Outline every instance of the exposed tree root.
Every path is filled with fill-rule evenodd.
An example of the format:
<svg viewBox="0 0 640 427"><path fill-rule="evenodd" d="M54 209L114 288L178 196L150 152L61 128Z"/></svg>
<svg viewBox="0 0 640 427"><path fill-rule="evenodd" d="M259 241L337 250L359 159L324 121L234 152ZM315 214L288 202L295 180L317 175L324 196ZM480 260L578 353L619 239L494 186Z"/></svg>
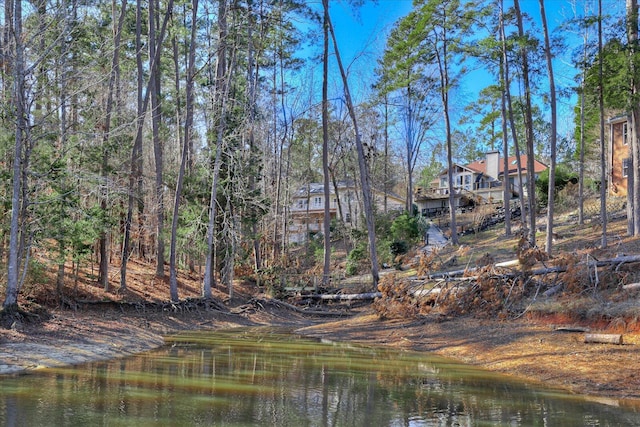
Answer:
<svg viewBox="0 0 640 427"><path fill-rule="evenodd" d="M41 309L32 312L30 311L24 310L16 304L8 307L4 307L0 312L0 327L6 329L10 329L21 323L34 323L46 320L50 317L47 312Z"/></svg>

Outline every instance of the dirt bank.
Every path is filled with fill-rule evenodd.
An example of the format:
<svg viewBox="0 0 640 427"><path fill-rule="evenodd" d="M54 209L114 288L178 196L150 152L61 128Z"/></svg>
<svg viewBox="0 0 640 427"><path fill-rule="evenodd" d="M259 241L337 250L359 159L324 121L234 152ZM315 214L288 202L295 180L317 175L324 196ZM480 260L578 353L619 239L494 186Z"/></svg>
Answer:
<svg viewBox="0 0 640 427"><path fill-rule="evenodd" d="M354 309L350 316L341 319L304 315L279 307L262 306L254 309L235 310L238 314L213 310L182 313L151 312L139 313L113 309L106 311L70 311L54 312L49 320L36 324L16 324L12 330L0 330L0 373L8 374L43 368L125 356L158 347L163 344L163 335L187 329L216 329L243 326L278 325L298 328L300 334L372 345L383 345L412 350L432 352L480 367L577 393L608 399L609 403L625 402L640 406L640 375L636 372L640 364L640 335L624 334L624 345L588 344L583 343L584 332L558 332L556 326L546 322L522 320L498 322L468 318L444 319L435 317L411 321L390 320L381 322L368 308Z"/></svg>
<svg viewBox="0 0 640 427"><path fill-rule="evenodd" d="M417 321L379 321L375 315L369 314L342 321L326 323L301 329L301 333L309 335L367 344L380 344L405 349L431 352L490 370L517 377L545 385L595 397L609 398L613 401L625 400L640 406L640 374L636 371L640 364L640 337L636 334L623 334L624 345L598 344L584 344L584 332L565 332L558 330L559 325L538 321L519 320L499 322L465 318L448 319L428 318Z"/></svg>

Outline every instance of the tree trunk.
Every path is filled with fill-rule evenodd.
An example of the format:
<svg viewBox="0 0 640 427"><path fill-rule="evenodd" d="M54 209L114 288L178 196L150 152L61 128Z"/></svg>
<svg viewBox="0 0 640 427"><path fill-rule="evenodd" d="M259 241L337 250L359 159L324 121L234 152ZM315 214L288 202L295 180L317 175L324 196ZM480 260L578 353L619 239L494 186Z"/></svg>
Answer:
<svg viewBox="0 0 640 427"><path fill-rule="evenodd" d="M157 244L156 257L156 276L160 278L164 278L164 246L165 248L163 229L164 231L164 194L163 171L164 166L163 155L163 142L161 141L160 130L162 123L162 107L160 103L161 93L161 68L160 63L161 55L157 56L157 64L152 64L156 56L154 51L162 49L156 38L156 27L159 26L158 10L159 0L149 0L149 68L155 71L150 77L150 85L149 85L151 101L152 135L155 166L155 184L154 188L156 219L156 240Z"/></svg>
<svg viewBox="0 0 640 427"><path fill-rule="evenodd" d="M521 41L520 51L522 63L522 75L524 91L525 113L525 129L527 153L527 192L529 216L528 237L529 243L532 247L536 247L536 214L535 191L535 161L532 109L531 92L531 86L529 80L529 75L528 50L524 41ZM514 5L518 26L519 37L524 40L525 36L522 15L519 4L519 0L514 0Z"/></svg>
<svg viewBox="0 0 640 427"><path fill-rule="evenodd" d="M130 244L131 226L133 219L133 212L135 196L134 193L138 160L141 151L142 137L142 128L144 121L144 114L146 107L143 109L144 104L143 91L142 40L141 42L142 30L142 4L141 0L137 0L136 5L136 35L135 39L136 49L136 61L138 74L137 79L137 131L132 150L128 191L127 213L125 218L124 227L124 233L121 257L120 280L120 290L126 290L126 272L128 259L130 252Z"/></svg>
<svg viewBox="0 0 640 427"><path fill-rule="evenodd" d="M329 13L328 0L323 0L324 9L323 30L323 71L322 94L322 133L323 139L322 156L323 178L324 204L324 211L323 226L324 234L323 273L322 284L326 286L330 281L330 261L331 251L330 228L330 200L329 165L328 155L329 147L328 143L329 137L328 124L329 120L328 107L328 72L329 50Z"/></svg>
<svg viewBox="0 0 640 427"><path fill-rule="evenodd" d="M584 180L585 158L585 93L587 68L586 67L588 55L588 38L585 29L585 33L583 37L584 50L583 51L583 61L580 88L580 129L579 154L579 173L578 206L578 223L583 226L584 222Z"/></svg>
<svg viewBox="0 0 640 427"><path fill-rule="evenodd" d="M629 66L631 78L630 86L631 124L630 128L631 140L630 146L633 183L631 190L631 196L633 209L632 222L632 230L634 236L640 236L640 191L640 171L638 167L640 164L640 107L638 104L638 96L640 92L640 79L637 75L638 71L636 66L638 47L638 5L637 0L626 0L627 18L627 34L629 49ZM602 15L600 15L599 27L601 25Z"/></svg>
<svg viewBox="0 0 640 427"><path fill-rule="evenodd" d="M178 301L177 264L176 254L177 250L177 232L179 216L179 210L185 172L187 166L193 118L193 95L196 39L197 29L198 0L193 0L192 5L192 22L191 35L187 68L186 87L186 115L183 135L184 135L181 158L174 200L174 206L172 218L170 250L170 295L173 302ZM176 90L179 94L179 79L178 70L176 66ZM174 49L174 56L177 61L177 53Z"/></svg>
<svg viewBox="0 0 640 427"><path fill-rule="evenodd" d="M509 180L509 176L508 155L509 151L508 146L508 140L506 94L506 79L504 79L505 71L505 63L507 59L506 44L504 28L503 0L500 0L500 10L499 19L501 50L499 80L502 84L501 91L501 112L502 128L503 150L503 205L505 217L505 237L511 237L511 205L510 201L512 196L512 192Z"/></svg>
<svg viewBox="0 0 640 427"><path fill-rule="evenodd" d="M100 207L105 221L102 225L99 242L99 252L100 260L98 276L98 281L106 292L109 286L108 276L109 266L109 253L108 242L109 236L107 219L108 199L108 184L109 150L108 145L111 138L111 124L113 105L113 101L116 84L116 79L119 68L119 53L122 30L126 13L127 0L122 0L119 17L116 28L114 28L114 47L111 70L109 78L104 127L102 143L102 158L101 171L102 185L100 199ZM115 16L115 10L113 12Z"/></svg>
<svg viewBox="0 0 640 427"><path fill-rule="evenodd" d="M450 237L452 244L457 245L458 241L456 218L456 211L455 190L453 181L454 167L452 149L453 145L449 107L449 88L448 51L447 38L443 35L442 46L442 54L437 47L434 50L435 56L438 62L438 70L440 77L440 90L445 126L447 153L448 175L449 197Z"/></svg>
<svg viewBox="0 0 640 427"><path fill-rule="evenodd" d="M384 110L384 162L383 166L384 170L384 182L383 186L384 194L384 213L386 214L388 211L388 195L391 190L389 187L390 180L389 173L389 134L388 130L389 124L389 109L388 94L385 93Z"/></svg>
<svg viewBox="0 0 640 427"><path fill-rule="evenodd" d="M607 248L607 206L606 202L607 196L607 183L606 147L604 129L605 124L604 107L604 88L603 65L603 45L602 16L602 0L599 0L598 27L598 55L599 59L598 64L598 82L599 90L598 99L599 107L600 141L600 163L601 171L600 200L600 211L602 230L602 237L601 244L602 248Z"/></svg>
<svg viewBox="0 0 640 427"><path fill-rule="evenodd" d="M259 62L255 58L256 52L254 52L256 44L260 44L263 41L255 42L253 35L253 5L250 0L247 4L248 23L247 26L248 50L247 48L248 88L248 103L247 107L249 127L248 132L249 151L248 155L250 164L254 162L254 154L256 145L255 136L256 117L255 112L257 109L257 91L259 71ZM262 268L262 259L260 246L260 240L258 230L258 217L252 218L251 228L251 232L254 260L254 271L257 272ZM250 170L248 180L249 191L254 194L256 187L255 172Z"/></svg>
<svg viewBox="0 0 640 427"><path fill-rule="evenodd" d="M551 119L550 163L549 172L548 201L547 216L546 239L545 247L547 255L551 255L552 251L553 232L554 210L556 158L557 120L557 114L556 97L555 82L553 73L551 48L544 4L544 0L539 0L540 6L540 10L543 28L545 44L545 54L549 78L549 89L550 97Z"/></svg>
<svg viewBox="0 0 640 427"><path fill-rule="evenodd" d="M523 228L526 228L527 209L524 202L522 171L520 153L512 102L510 87L511 83L507 48L504 24L504 22L501 27L502 36L502 42L504 73L504 87L507 104L507 110L514 149L514 153L516 158L518 182L518 194L520 206L521 217L521 221ZM505 179L508 179L508 169L504 169ZM501 2L501 8L503 8L503 4Z"/></svg>
<svg viewBox="0 0 640 427"><path fill-rule="evenodd" d="M338 46L329 13L329 0L323 0L323 6L333 44L337 62L339 67L344 89L347 106L354 128L356 145L361 183L365 217L368 234L371 265L372 283L373 289L376 289L379 279L379 270L376 245L375 223L371 190L369 180L369 175L365 159L364 151L355 110L350 93L347 77L341 59Z"/></svg>
<svg viewBox="0 0 640 427"><path fill-rule="evenodd" d="M230 77L227 67L227 57L228 52L227 39L227 15L228 9L227 0L219 1L218 18L219 44L217 56L218 60L215 72L216 89L213 101L219 115L216 133L216 146L209 206L209 220L207 228L207 254L203 284L203 297L212 299L212 289L215 279L214 247L215 221L217 214L217 189L219 180L221 161L221 154L223 147L224 132L226 127L226 115Z"/></svg>
<svg viewBox="0 0 640 427"><path fill-rule="evenodd" d="M17 0L14 3L13 24L13 29L15 48L15 60L13 67L15 83L13 95L16 119L14 154L12 170L12 186L10 232L7 281L3 306L3 310L12 311L17 309L19 282L18 278L19 260L19 247L20 231L19 226L20 200L22 169L22 153L24 133L26 127L24 57L24 47L22 37L22 2Z"/></svg>
<svg viewBox="0 0 640 427"><path fill-rule="evenodd" d="M407 70L407 78L408 82L407 89L407 107L408 111L406 121L406 151L407 173L407 189L406 206L405 208L409 215L413 215L413 211L412 207L413 203L413 154L414 156L413 147L413 140L414 136L412 102L412 90L411 81L409 77L410 70Z"/></svg>
<svg viewBox="0 0 640 427"><path fill-rule="evenodd" d="M126 290L126 273L128 258L131 251L131 227L133 219L133 212L136 192L141 200L140 187L142 171L141 169L142 147L142 134L145 116L149 100L152 78L148 82L144 96L142 96L142 91L143 87L142 82L143 77L141 52L141 36L142 8L141 1L138 0L136 8L136 37L138 77L138 90L137 94L138 106L138 111L136 135L132 151L131 162L131 170L129 178L129 193L127 209L127 213L124 226L124 235L123 248L121 256L120 283L120 290ZM157 48L154 52L153 58L151 62L150 76L154 76L154 69L157 64L160 48L164 39L167 24L173 9L173 0L169 0L163 22L160 34L157 39Z"/></svg>

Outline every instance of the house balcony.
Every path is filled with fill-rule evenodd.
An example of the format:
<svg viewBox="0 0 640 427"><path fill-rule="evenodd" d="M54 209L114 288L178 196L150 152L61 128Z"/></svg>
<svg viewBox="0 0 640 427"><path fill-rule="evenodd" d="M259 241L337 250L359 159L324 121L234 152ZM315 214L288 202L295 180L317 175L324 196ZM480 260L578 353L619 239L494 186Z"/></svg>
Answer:
<svg viewBox="0 0 640 427"><path fill-rule="evenodd" d="M491 194L497 194L503 191L502 186L503 185L501 181L493 181L489 183L479 183L460 185L454 186L455 194L471 194L481 196L485 196ZM449 195L449 187L439 187L432 190L432 193L439 196ZM513 196L517 196L518 194L514 185L510 183L510 189ZM482 198L488 199L488 197L484 197ZM501 196L499 200L503 200Z"/></svg>
<svg viewBox="0 0 640 427"><path fill-rule="evenodd" d="M290 214L298 216L304 216L308 214L311 215L324 214L324 203L312 203L308 205L301 203L291 204L290 210ZM335 214L338 209L336 203L330 203L330 212Z"/></svg>

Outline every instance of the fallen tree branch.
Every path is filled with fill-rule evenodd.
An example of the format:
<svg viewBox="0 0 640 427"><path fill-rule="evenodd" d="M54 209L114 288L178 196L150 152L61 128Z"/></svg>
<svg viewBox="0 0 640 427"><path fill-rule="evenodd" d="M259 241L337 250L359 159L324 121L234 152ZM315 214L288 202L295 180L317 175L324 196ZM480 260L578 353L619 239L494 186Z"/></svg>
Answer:
<svg viewBox="0 0 640 427"><path fill-rule="evenodd" d="M610 259L583 261L578 263L578 265L585 265L589 267L601 267L611 265L619 265L627 263L633 263L640 262L640 255L634 255L632 256L621 256ZM451 278L477 271L479 268L469 268L471 269L449 271L432 274L417 278L425 280L444 278ZM532 270L527 273L531 275L543 275L553 273L561 273L567 270L567 266L556 266L552 267L546 267ZM512 261L502 262L492 265L498 268L512 267L518 265L517 260ZM519 270L511 273L505 272L504 275L512 277L522 272ZM477 278L477 276L467 276L472 280Z"/></svg>
<svg viewBox="0 0 640 427"><path fill-rule="evenodd" d="M634 255L630 256L621 256L610 259L604 260L600 260L592 261L599 267L614 264L620 264L629 263L640 262L640 255Z"/></svg>
<svg viewBox="0 0 640 427"><path fill-rule="evenodd" d="M367 292L369 293L351 294L326 294L314 295L308 296L313 299L328 300L348 301L351 300L372 300L378 298L382 296L381 292Z"/></svg>
<svg viewBox="0 0 640 427"><path fill-rule="evenodd" d="M241 312L249 311L250 307L264 309L264 307L269 305L290 310L300 314L319 316L342 317L350 314L348 313L336 311L310 310L302 309L298 307L280 300L269 298L263 298L259 299L255 299L251 300L250 304L243 306Z"/></svg>

